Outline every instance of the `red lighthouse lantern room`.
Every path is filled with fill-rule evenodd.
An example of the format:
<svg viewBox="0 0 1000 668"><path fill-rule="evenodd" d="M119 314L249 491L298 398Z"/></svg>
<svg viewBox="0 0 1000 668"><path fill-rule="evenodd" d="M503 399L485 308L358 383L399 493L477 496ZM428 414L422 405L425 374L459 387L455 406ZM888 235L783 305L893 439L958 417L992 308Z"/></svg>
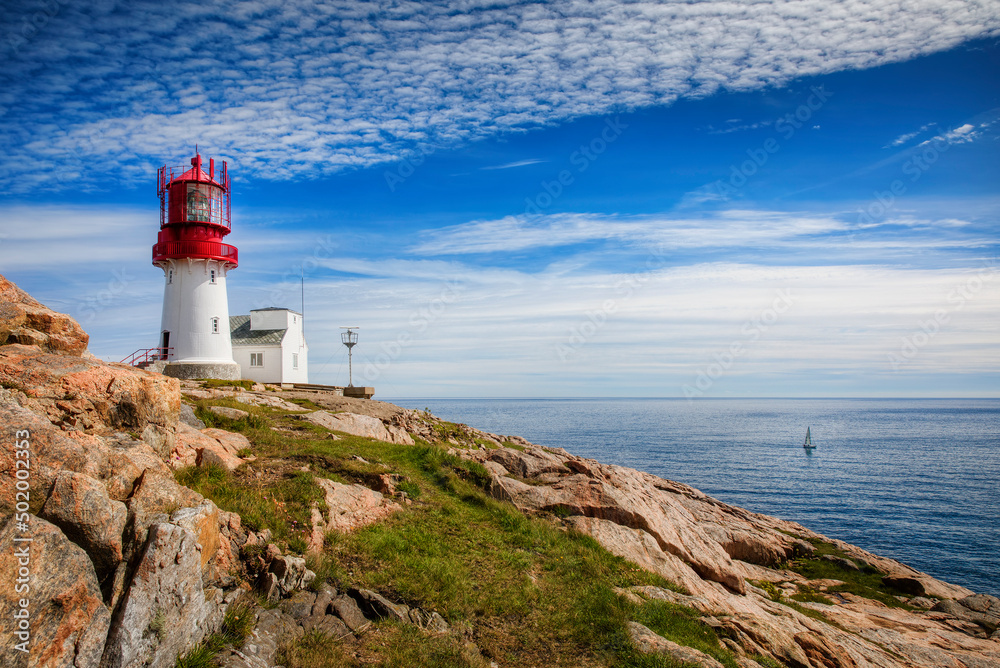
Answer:
<svg viewBox="0 0 1000 668"><path fill-rule="evenodd" d="M208 172L204 171L201 155L196 155L191 161L192 168L175 176L175 168L161 167L158 172L158 193L160 200L160 231L152 252L153 263L158 265L166 260L199 259L221 261L229 270L238 266L238 249L221 241L231 230L230 182L226 161L222 162L219 180L215 179L215 160L210 158Z"/></svg>

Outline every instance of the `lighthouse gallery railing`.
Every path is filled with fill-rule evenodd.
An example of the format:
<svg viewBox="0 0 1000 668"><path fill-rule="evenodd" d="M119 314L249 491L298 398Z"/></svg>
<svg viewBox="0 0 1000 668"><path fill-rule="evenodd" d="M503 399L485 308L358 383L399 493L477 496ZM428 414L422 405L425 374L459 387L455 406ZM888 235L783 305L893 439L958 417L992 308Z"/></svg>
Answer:
<svg viewBox="0 0 1000 668"><path fill-rule="evenodd" d="M158 259L178 257L196 257L230 261L238 265L238 249L234 246L215 241L182 240L156 243L153 247L152 254L154 261Z"/></svg>

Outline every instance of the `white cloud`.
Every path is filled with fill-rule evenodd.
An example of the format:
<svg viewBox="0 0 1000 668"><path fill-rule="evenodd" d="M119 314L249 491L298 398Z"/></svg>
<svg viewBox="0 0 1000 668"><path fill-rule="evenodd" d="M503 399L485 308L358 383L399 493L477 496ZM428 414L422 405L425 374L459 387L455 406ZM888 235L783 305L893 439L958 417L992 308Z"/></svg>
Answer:
<svg viewBox="0 0 1000 668"><path fill-rule="evenodd" d="M497 170L508 169L546 162L538 159L527 159L503 164L501 165L481 167L480 170Z"/></svg>
<svg viewBox="0 0 1000 668"><path fill-rule="evenodd" d="M915 131L902 134L894 140L885 145L883 148L887 148L896 147L902 145L936 125L937 124L932 122L924 125Z"/></svg>
<svg viewBox="0 0 1000 668"><path fill-rule="evenodd" d="M601 394L619 394L640 389L646 394L673 396L736 340L746 343L747 353L713 389L719 396L740 379L771 374L808 374L824 369L856 378L868 374L895 373L899 383L909 372L952 373L995 368L1000 359L990 335L1000 288L1000 276L979 269L917 270L882 266L770 267L737 263L706 263L637 273L574 272L566 274L513 272L509 282L465 281L477 268L457 269L457 275L432 277L417 265L413 276L317 281L308 288L307 311L311 311L313 379L318 382L344 382L333 363L320 370L321 361L338 360L343 353L335 340L323 335L348 321L362 324L363 343L355 350L355 374L387 395L433 395L431 388L452 386L438 393L461 393L460 387L473 387L479 395L509 395L520 385L519 395L594 393L586 378L602 376ZM899 371L891 370L889 353L898 354L902 339L920 331L921 324L943 308L949 317L935 337ZM792 308L751 340L743 328L771 307L779 290L791 290ZM958 288L977 286L959 309L954 301ZM540 385L524 386L527 378L538 378ZM569 354L560 357L559 345L569 346ZM818 385L810 393L827 391Z"/></svg>
<svg viewBox="0 0 1000 668"><path fill-rule="evenodd" d="M722 128L714 128L710 126L707 134L727 134L736 132L759 129L763 127L770 127L773 122L769 120L746 124L737 124L740 119L731 119L726 121L727 126Z"/></svg>
<svg viewBox="0 0 1000 668"><path fill-rule="evenodd" d="M990 128L1000 121L1000 110L994 109L981 115L971 123L965 123L949 131L940 134L922 142L917 146L923 146L933 143L950 145L971 143L983 137Z"/></svg>
<svg viewBox="0 0 1000 668"><path fill-rule="evenodd" d="M969 226L971 222L952 218L933 219L898 216L865 225L850 222L858 216L852 212L823 214L756 210L726 210L696 217L673 214L632 216L580 213L539 216L508 216L498 220L476 221L424 232L423 239L409 250L411 254L429 256L502 253L572 246L592 242L603 242L653 251L692 251L702 249L765 249L775 254L788 249L827 248L829 253L847 253L864 248L874 249L955 248L994 245L995 239L972 232L955 240L942 235L923 237L913 235L912 230L956 229ZM907 234L893 236L889 232L896 227L908 228Z"/></svg>
<svg viewBox="0 0 1000 668"><path fill-rule="evenodd" d="M767 3L567 1L550 4L507 2L259 2L238 4L202 0L167 3L139 0L127 3L61 3L58 13L24 43L5 44L5 84L0 90L0 188L15 192L88 186L112 187L147 175L151 166L196 141L212 155L227 156L244 174L276 179L302 178L394 160L421 147L450 145L497 133L524 130L577 117L671 102L681 96L704 97L720 90L743 91L779 84L798 77L901 61L1000 32L1000 15L990 3L950 0L928 3L823 3L786 0ZM0 34L11 34L43 4L24 3L22 10L4 13Z"/></svg>
<svg viewBox="0 0 1000 668"><path fill-rule="evenodd" d="M317 230L243 226L235 243L253 254L228 280L232 314L262 305L299 306L299 268L306 259L306 312L314 382L340 383L338 326L361 324L363 339L355 354L355 379L377 386L381 395L458 394L468 387L483 395L524 394L616 394L677 395L715 355L744 337L742 327L770 306L778 290L791 289L795 305L751 345L734 369L712 387L720 395L777 373L804 376L823 370L847 375L858 389L866 373L888 374L903 386L908 373L951 374L996 369L1000 360L995 341L996 304L1000 296L1000 274L988 258L996 238L979 237L977 221L900 216L862 231L850 242L841 235L852 230L837 217L772 211L726 211L701 219L669 216L621 217L586 214L474 222L430 234L413 247L440 257L405 255L405 238L379 248L373 259L356 255L335 240L328 248ZM48 305L78 317L92 336L91 349L101 357L119 359L138 348L155 345L162 294L162 274L148 263L156 210L80 207L0 207L0 271ZM511 247L510 239L525 239L536 249L551 243L604 242L618 247L592 263L587 251L560 253L558 262L543 258L536 265L495 267L459 254ZM890 369L888 357L942 308L949 321L898 371ZM739 261L708 261L698 252L721 243L740 247ZM594 318L603 322L564 360L556 351ZM362 375L381 358L388 361L373 380ZM662 242L679 251L660 255L646 251ZM921 268L919 260L930 254L937 268ZM973 260L969 248L992 243ZM950 264L942 248L963 254ZM767 252L764 261L749 256L756 248ZM810 395L826 393L823 387L811 386ZM42 252L52 254L52 261L38 262ZM526 390L526 379L540 379Z"/></svg>

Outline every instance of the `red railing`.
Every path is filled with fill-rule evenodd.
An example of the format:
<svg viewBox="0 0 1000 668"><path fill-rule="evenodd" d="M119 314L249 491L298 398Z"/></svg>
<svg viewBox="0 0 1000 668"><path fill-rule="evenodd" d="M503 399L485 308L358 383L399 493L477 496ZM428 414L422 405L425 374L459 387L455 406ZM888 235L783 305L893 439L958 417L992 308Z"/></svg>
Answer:
<svg viewBox="0 0 1000 668"><path fill-rule="evenodd" d="M134 366L138 366L143 363L163 360L167 359L172 348L156 347L158 348L141 349L136 351L121 361L121 363L128 364Z"/></svg>
<svg viewBox="0 0 1000 668"><path fill-rule="evenodd" d="M234 246L216 241L184 240L180 241L173 241L161 242L154 245L152 251L153 261L191 257L220 260L230 262L235 266L238 265L238 249Z"/></svg>

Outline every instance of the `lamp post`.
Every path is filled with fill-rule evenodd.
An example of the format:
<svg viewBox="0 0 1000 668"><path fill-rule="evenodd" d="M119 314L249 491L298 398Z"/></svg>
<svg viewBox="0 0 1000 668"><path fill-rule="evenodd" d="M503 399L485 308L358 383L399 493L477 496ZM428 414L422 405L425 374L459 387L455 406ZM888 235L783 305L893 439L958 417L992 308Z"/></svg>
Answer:
<svg viewBox="0 0 1000 668"><path fill-rule="evenodd" d="M348 348L349 356L349 383L348 387L353 387L352 362L352 350L358 341L358 334L355 330L360 328L357 326L342 326L339 328L347 330L342 333L342 343Z"/></svg>

